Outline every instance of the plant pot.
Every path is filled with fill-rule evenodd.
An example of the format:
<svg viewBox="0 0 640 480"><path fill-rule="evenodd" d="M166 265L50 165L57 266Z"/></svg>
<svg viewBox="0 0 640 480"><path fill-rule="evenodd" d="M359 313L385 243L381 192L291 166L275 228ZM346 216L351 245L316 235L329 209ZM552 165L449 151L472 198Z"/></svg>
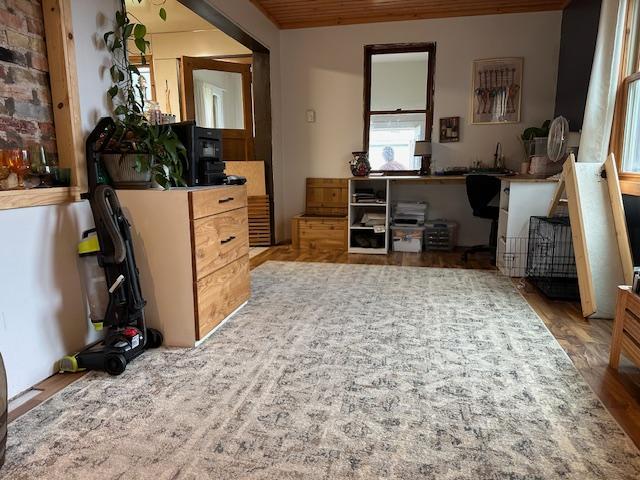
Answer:
<svg viewBox="0 0 640 480"><path fill-rule="evenodd" d="M140 154L104 154L100 157L113 183L116 188L151 188L151 171L147 171L139 172L135 170L136 160ZM141 154L148 158L149 154Z"/></svg>
<svg viewBox="0 0 640 480"><path fill-rule="evenodd" d="M0 353L0 468L4 465L7 439L8 408L8 397L6 373L2 357Z"/></svg>

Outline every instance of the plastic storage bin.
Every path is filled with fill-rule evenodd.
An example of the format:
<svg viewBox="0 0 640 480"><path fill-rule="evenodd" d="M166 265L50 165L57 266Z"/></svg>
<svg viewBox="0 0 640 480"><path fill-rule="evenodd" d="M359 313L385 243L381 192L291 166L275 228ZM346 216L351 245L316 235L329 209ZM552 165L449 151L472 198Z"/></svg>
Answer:
<svg viewBox="0 0 640 480"><path fill-rule="evenodd" d="M456 222L441 219L426 222L425 225L424 234L425 250L436 250L451 251L456 247L457 233L458 226Z"/></svg>
<svg viewBox="0 0 640 480"><path fill-rule="evenodd" d="M418 253L422 251L424 232L424 227L420 226L403 226L391 225L392 237L393 251L398 252L407 252Z"/></svg>

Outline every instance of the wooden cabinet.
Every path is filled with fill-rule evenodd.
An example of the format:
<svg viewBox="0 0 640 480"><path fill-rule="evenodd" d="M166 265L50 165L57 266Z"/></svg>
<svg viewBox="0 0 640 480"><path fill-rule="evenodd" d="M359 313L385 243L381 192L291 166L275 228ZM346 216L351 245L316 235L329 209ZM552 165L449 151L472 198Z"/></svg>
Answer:
<svg viewBox="0 0 640 480"><path fill-rule="evenodd" d="M120 201L132 225L134 248L139 269L143 294L148 303L145 311L148 324L163 332L166 346L194 346L204 339L222 322L246 302L250 296L249 247L246 188L242 186L221 186L217 187L177 188L168 191L148 190L117 190Z"/></svg>

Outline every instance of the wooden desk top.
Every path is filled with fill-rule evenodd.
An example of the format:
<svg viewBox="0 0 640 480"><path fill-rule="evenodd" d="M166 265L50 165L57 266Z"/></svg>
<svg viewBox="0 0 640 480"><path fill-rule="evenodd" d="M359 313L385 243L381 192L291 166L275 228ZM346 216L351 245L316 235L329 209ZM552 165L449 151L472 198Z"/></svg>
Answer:
<svg viewBox="0 0 640 480"><path fill-rule="evenodd" d="M384 180L399 181L405 183L432 184L441 184L445 185L454 184L466 184L466 175L452 175L448 176L444 175L416 176L401 176L387 175L384 176L350 177L353 181L367 181ZM544 176L523 174L516 174L514 175L495 175L499 178L514 182L546 182L553 183L559 181L556 179L545 178Z"/></svg>

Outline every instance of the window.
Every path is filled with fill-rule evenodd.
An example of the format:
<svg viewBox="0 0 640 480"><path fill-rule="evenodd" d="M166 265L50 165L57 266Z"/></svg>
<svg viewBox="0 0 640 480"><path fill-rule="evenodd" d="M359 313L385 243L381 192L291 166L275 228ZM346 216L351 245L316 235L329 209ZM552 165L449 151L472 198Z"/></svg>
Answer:
<svg viewBox="0 0 640 480"><path fill-rule="evenodd" d="M625 48L622 65L622 74L624 79L619 89L614 122L614 129L612 137L612 149L616 155L618 163L623 193L640 194L640 50L640 0L629 1L627 16L627 30L625 40Z"/></svg>
<svg viewBox="0 0 640 480"><path fill-rule="evenodd" d="M422 158L414 156L415 142L421 140L430 140L433 122L433 95L435 56L435 43L419 44L377 45L365 46L364 138L363 149L368 151L372 170L400 173L415 173L421 169Z"/></svg>

